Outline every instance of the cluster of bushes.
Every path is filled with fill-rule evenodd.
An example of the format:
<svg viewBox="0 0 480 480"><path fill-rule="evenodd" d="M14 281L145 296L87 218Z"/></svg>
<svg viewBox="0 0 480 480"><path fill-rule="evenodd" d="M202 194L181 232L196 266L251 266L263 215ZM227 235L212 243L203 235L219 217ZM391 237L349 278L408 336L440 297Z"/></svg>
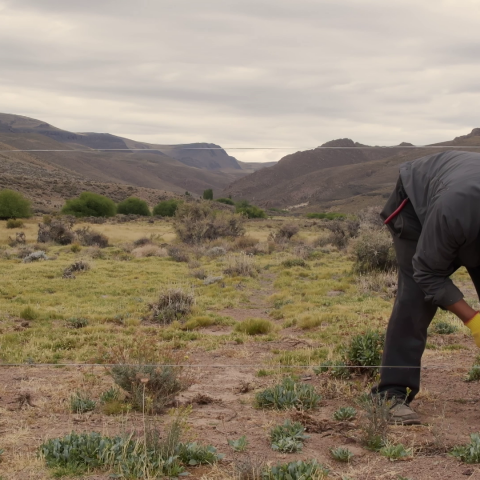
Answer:
<svg viewBox="0 0 480 480"><path fill-rule="evenodd" d="M82 218L87 217L112 217L118 214L127 215L150 216L152 213L146 201L135 197L130 197L122 201L117 205L110 199L102 195L90 192L84 192L77 198L67 200L61 212L63 214ZM153 215L164 216L170 217L174 216L180 200L171 199L159 202L153 209Z"/></svg>
<svg viewBox="0 0 480 480"><path fill-rule="evenodd" d="M346 214L334 212L327 212L325 213L309 213L305 216L308 218L313 219L337 220L338 219L342 220L346 218Z"/></svg>

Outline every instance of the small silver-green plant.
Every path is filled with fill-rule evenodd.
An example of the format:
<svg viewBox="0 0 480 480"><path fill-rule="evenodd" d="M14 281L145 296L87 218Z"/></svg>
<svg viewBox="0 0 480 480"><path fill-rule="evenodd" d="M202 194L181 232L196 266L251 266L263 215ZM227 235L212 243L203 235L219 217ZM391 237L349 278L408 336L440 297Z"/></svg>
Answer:
<svg viewBox="0 0 480 480"><path fill-rule="evenodd" d="M244 452L247 448L249 444L249 443L245 435L244 435L239 438L235 440L231 439L228 439L228 443L229 445L234 451L239 452Z"/></svg>
<svg viewBox="0 0 480 480"><path fill-rule="evenodd" d="M74 395L71 396L70 401L70 405L72 413L83 413L94 410L96 406L96 402L94 400L90 399L88 395L84 392L77 391Z"/></svg>
<svg viewBox="0 0 480 480"><path fill-rule="evenodd" d="M273 450L285 453L292 453L300 451L303 447L303 441L309 438L305 433L305 429L301 423L297 422L291 422L288 418L282 425L278 425L272 428L270 435L271 445Z"/></svg>
<svg viewBox="0 0 480 480"><path fill-rule="evenodd" d="M261 408L273 408L280 409L295 408L307 410L315 408L321 400L321 396L315 392L315 388L311 385L299 382L287 376L282 383L266 389L256 394L256 405Z"/></svg>
<svg viewBox="0 0 480 480"><path fill-rule="evenodd" d="M474 433L470 435L470 443L468 444L455 446L450 454L465 463L471 464L480 463L480 433Z"/></svg>
<svg viewBox="0 0 480 480"><path fill-rule="evenodd" d="M333 418L338 421L346 421L354 419L356 416L357 412L355 408L348 406L346 407L342 407L335 411L333 415Z"/></svg>
<svg viewBox="0 0 480 480"><path fill-rule="evenodd" d="M204 464L213 464L222 459L224 455L217 452L216 448L210 445L202 445L195 442L191 442L189 443L181 443L176 450L178 457L185 465L194 466Z"/></svg>
<svg viewBox="0 0 480 480"><path fill-rule="evenodd" d="M330 451L331 456L337 461L342 462L348 463L354 455L348 448L340 447L336 447L338 448L331 448Z"/></svg>
<svg viewBox="0 0 480 480"><path fill-rule="evenodd" d="M392 461L403 459L412 456L412 449L406 449L402 443L398 444L386 443L380 450L380 454L386 457Z"/></svg>
<svg viewBox="0 0 480 480"><path fill-rule="evenodd" d="M119 389L112 386L111 388L101 394L100 398L100 402L103 404L119 400L120 396L120 391Z"/></svg>
<svg viewBox="0 0 480 480"><path fill-rule="evenodd" d="M267 471L264 474L263 480L289 480L293 479L302 480L322 480L327 478L329 473L329 469L320 464L315 460L307 461L299 460L299 461L273 466Z"/></svg>
<svg viewBox="0 0 480 480"><path fill-rule="evenodd" d="M458 331L458 327L454 325L451 323L444 321L438 321L440 322L436 322L433 326L433 330L436 334L440 334L445 335L452 334Z"/></svg>

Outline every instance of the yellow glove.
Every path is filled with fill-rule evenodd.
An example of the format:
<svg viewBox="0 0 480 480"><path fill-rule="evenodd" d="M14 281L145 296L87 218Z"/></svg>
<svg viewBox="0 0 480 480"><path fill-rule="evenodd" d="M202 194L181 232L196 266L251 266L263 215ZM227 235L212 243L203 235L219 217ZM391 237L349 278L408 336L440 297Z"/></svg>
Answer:
<svg viewBox="0 0 480 480"><path fill-rule="evenodd" d="M475 316L465 323L465 324L471 331L474 338L474 340L477 346L480 347L480 314L478 311Z"/></svg>

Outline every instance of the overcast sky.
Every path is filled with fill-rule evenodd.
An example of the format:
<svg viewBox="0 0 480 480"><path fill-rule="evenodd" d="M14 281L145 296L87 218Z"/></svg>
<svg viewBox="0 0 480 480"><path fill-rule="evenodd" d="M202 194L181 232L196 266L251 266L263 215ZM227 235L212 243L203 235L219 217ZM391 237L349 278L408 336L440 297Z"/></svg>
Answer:
<svg viewBox="0 0 480 480"><path fill-rule="evenodd" d="M360 143L390 145L405 141L421 144L451 139L480 125L480 0L89 0L0 0L0 111L35 117L67 130L107 132L153 143L213 142L226 147L291 147L295 150L311 148L331 139L348 137ZM259 161L276 160L289 151L229 151L240 160Z"/></svg>

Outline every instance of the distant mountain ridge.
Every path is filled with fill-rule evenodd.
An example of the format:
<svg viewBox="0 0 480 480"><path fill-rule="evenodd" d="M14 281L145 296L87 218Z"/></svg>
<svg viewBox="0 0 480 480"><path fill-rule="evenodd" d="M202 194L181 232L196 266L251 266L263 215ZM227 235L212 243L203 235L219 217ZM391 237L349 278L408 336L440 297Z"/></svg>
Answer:
<svg viewBox="0 0 480 480"><path fill-rule="evenodd" d="M216 144L210 143L199 143L179 145L156 145L121 137L107 133L86 132L78 133L63 130L38 119L17 115L0 113L0 151L0 174L29 178L33 181L54 181L67 182L72 180L85 183L131 185L135 187L159 190L159 195L164 195L166 191L172 194L183 194L187 191L198 194L209 188L218 193L231 182L249 173L248 166L241 166L237 160ZM39 151L17 152L6 150L37 150ZM19 186L23 182L13 182Z"/></svg>
<svg viewBox="0 0 480 480"><path fill-rule="evenodd" d="M345 149L329 149L319 148L298 152L285 156L273 166L256 172L235 181L222 192L224 196L230 195L235 199L246 199L263 207L273 207L304 211L333 210L351 212L370 205L382 205L392 189L398 177L398 167L401 163L442 151L442 145L459 145L459 149L468 150L462 146L480 146L480 128L474 128L470 134L458 137L451 141L434 144L427 148L412 148L412 143L404 142L397 146L389 148L367 146L346 138L334 140L323 144L322 147L349 147Z"/></svg>

